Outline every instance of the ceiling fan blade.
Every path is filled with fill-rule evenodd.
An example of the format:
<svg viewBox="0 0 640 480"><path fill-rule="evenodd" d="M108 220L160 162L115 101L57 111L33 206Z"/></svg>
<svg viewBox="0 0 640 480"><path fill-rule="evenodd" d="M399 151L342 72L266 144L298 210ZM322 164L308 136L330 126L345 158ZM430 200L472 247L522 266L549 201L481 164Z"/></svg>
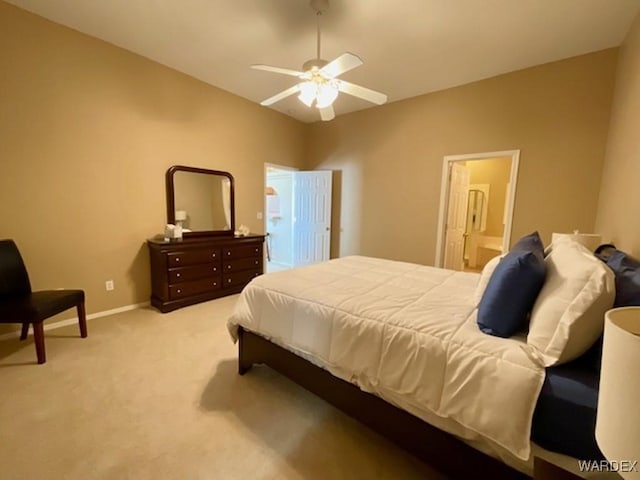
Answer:
<svg viewBox="0 0 640 480"><path fill-rule="evenodd" d="M335 113L333 108L330 104L328 107L320 108L319 107L320 114L322 121L329 121L335 118Z"/></svg>
<svg viewBox="0 0 640 480"><path fill-rule="evenodd" d="M343 80L336 80L338 84L338 89L342 92L365 100L378 105L384 104L387 100L387 95Z"/></svg>
<svg viewBox="0 0 640 480"><path fill-rule="evenodd" d="M353 69L362 65L363 61L357 55L347 52L346 52L335 59L320 69L320 72L327 77L334 78Z"/></svg>
<svg viewBox="0 0 640 480"><path fill-rule="evenodd" d="M269 72L283 74L298 77L303 76L304 72L297 71L289 69L266 65L258 64L256 65L251 65L250 68L258 70L268 71Z"/></svg>
<svg viewBox="0 0 640 480"><path fill-rule="evenodd" d="M287 89L259 103L263 106L269 106L285 98L300 92L298 85L294 85L294 86Z"/></svg>

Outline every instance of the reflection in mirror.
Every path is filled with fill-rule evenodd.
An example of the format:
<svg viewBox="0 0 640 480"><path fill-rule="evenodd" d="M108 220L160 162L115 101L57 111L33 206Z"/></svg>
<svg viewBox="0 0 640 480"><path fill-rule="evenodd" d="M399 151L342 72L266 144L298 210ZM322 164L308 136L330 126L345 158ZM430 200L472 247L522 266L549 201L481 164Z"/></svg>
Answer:
<svg viewBox="0 0 640 480"><path fill-rule="evenodd" d="M476 232L484 232L487 228L488 206L489 189L491 185L487 184L471 184L468 193L467 215L466 226L466 233L469 234Z"/></svg>
<svg viewBox="0 0 640 480"><path fill-rule="evenodd" d="M233 176L228 172L176 165L169 168L165 175L167 198L167 223L183 226L183 234L187 236L233 235L235 227L234 190Z"/></svg>
<svg viewBox="0 0 640 480"><path fill-rule="evenodd" d="M467 232L480 231L482 230L482 220L484 205L484 192L478 190L470 189L468 195L467 222Z"/></svg>
<svg viewBox="0 0 640 480"><path fill-rule="evenodd" d="M174 184L174 192L175 222L181 222L186 232L193 231L214 231L231 229L231 180L225 176L185 171L176 171L173 178Z"/></svg>

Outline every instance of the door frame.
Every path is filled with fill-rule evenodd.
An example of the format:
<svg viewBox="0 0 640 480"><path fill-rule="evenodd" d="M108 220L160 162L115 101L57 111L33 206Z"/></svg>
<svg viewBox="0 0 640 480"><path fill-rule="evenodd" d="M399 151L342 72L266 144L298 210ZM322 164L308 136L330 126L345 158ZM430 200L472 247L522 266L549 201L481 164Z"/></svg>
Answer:
<svg viewBox="0 0 640 480"><path fill-rule="evenodd" d="M512 225L514 209L519 164L520 150L512 150L454 155L446 155L443 159L439 209L438 217L435 262L435 266L442 268L444 260L444 236L446 232L446 221L448 214L448 197L450 186L449 178L450 168L453 162L476 160L487 160L499 157L511 157L511 166L509 190L507 196L505 225L503 235L503 252L507 252L510 246Z"/></svg>

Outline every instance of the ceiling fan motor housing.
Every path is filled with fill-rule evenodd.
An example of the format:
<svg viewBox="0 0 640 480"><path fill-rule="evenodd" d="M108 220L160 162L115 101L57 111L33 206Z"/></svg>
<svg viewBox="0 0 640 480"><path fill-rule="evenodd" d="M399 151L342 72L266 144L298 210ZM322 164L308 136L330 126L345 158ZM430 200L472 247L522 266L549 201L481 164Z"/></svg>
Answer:
<svg viewBox="0 0 640 480"><path fill-rule="evenodd" d="M316 14L322 14L326 12L328 10L329 6L329 0L311 0L310 5L313 10Z"/></svg>
<svg viewBox="0 0 640 480"><path fill-rule="evenodd" d="M305 72L311 71L314 67L316 67L317 71L329 63L325 60L321 59L314 59L306 61L303 65L301 69Z"/></svg>

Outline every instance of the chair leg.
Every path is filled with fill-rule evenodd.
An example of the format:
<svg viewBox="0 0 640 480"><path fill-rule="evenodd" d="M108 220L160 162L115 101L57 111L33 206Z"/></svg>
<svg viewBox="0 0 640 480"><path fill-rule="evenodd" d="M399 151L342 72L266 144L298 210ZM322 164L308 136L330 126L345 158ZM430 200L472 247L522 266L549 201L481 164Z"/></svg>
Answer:
<svg viewBox="0 0 640 480"><path fill-rule="evenodd" d="M81 302L77 307L78 318L79 322L80 333L82 338L86 338L88 334L87 333L86 316L85 307L85 303Z"/></svg>
<svg viewBox="0 0 640 480"><path fill-rule="evenodd" d="M23 323L20 337L20 340L24 340L27 338L29 329L29 323Z"/></svg>
<svg viewBox="0 0 640 480"><path fill-rule="evenodd" d="M34 336L38 364L44 364L46 361L46 357L44 339L43 322L37 322L33 324Z"/></svg>

